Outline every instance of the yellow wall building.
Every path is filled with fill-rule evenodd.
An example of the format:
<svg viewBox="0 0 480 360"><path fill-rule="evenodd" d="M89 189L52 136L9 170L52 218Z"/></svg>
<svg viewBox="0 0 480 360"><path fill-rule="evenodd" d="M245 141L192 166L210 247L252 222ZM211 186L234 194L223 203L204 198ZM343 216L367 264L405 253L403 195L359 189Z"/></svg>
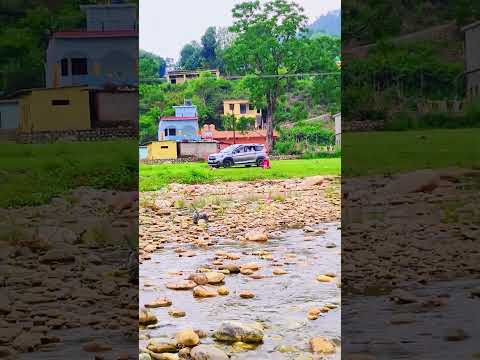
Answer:
<svg viewBox="0 0 480 360"><path fill-rule="evenodd" d="M65 88L46 88L23 90L19 93L19 131L24 132L51 131L80 130L91 129L91 124L89 98L89 90L85 87L67 87Z"/></svg>
<svg viewBox="0 0 480 360"><path fill-rule="evenodd" d="M250 117L255 118L261 113L251 105L248 100L241 99L239 100L224 100L224 115L233 115L237 118L244 117Z"/></svg>
<svg viewBox="0 0 480 360"><path fill-rule="evenodd" d="M160 141L158 142L153 142L147 145L147 160L173 159L177 158L177 141Z"/></svg>

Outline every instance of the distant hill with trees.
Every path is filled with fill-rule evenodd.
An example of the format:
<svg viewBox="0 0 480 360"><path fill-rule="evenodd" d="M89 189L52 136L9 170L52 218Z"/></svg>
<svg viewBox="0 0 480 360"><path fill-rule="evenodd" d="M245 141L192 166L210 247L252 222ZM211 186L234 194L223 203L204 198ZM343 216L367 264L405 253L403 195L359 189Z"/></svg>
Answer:
<svg viewBox="0 0 480 360"><path fill-rule="evenodd" d="M319 34L324 34L332 36L341 36L341 12L339 8L338 10L334 10L329 12L328 13L317 18L312 24L307 27L311 35Z"/></svg>

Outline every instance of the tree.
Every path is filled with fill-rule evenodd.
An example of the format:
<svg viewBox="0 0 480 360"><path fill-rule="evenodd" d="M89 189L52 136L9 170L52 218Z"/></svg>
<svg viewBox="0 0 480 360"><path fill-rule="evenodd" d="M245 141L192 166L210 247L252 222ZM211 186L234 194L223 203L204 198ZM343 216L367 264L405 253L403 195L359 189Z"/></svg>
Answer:
<svg viewBox="0 0 480 360"><path fill-rule="evenodd" d="M271 0L261 5L259 0L244 2L235 6L233 10L234 25L229 29L237 35L231 47L226 50L225 57L227 69L239 74L246 75L246 82L251 94L251 101L258 108L266 107L266 123L267 141L266 146L268 151L273 150L273 131L275 124L275 112L279 97L286 92L287 75L299 72L302 68L307 17L303 14L303 10L298 4L285 0Z"/></svg>
<svg viewBox="0 0 480 360"><path fill-rule="evenodd" d="M190 42L192 43L187 44L182 48L180 56L179 65L182 69L189 70L194 70L200 68L202 64L202 48L200 44L195 41Z"/></svg>
<svg viewBox="0 0 480 360"><path fill-rule="evenodd" d="M140 78L147 79L162 77L165 75L166 67L166 61L161 57L147 51L140 49L139 56L139 60L140 68L139 72Z"/></svg>
<svg viewBox="0 0 480 360"><path fill-rule="evenodd" d="M205 60L205 64L208 68L212 68L216 67L216 51L217 47L216 28L214 27L209 27L204 34L201 39L202 47L202 56Z"/></svg>

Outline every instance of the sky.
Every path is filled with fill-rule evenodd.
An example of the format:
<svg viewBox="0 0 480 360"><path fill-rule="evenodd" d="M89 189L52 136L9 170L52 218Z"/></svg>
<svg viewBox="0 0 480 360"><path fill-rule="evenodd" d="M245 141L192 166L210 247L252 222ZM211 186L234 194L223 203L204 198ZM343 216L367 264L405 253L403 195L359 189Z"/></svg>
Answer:
<svg viewBox="0 0 480 360"><path fill-rule="evenodd" d="M231 15L231 10L236 3L242 2L242 0L140 0L140 48L154 53L165 58L170 57L178 60L181 49L184 45L193 40L199 41L206 29L210 26L222 27L231 25L233 21ZM317 17L335 9L339 9L341 5L341 0L296 0L305 10L306 14L309 18L309 22L313 22Z"/></svg>

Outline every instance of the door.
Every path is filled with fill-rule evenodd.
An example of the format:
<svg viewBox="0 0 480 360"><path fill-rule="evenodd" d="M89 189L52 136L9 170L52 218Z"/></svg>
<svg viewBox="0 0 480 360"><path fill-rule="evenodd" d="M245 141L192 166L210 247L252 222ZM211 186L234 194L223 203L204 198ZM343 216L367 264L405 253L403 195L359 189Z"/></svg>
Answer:
<svg viewBox="0 0 480 360"><path fill-rule="evenodd" d="M245 158L245 162L250 163L254 163L256 159L256 157L255 146L245 146L244 149Z"/></svg>
<svg viewBox="0 0 480 360"><path fill-rule="evenodd" d="M244 148L246 147L242 146L240 146L234 151L233 155L234 163L236 164L240 164L245 163L247 158L248 154L245 153Z"/></svg>

